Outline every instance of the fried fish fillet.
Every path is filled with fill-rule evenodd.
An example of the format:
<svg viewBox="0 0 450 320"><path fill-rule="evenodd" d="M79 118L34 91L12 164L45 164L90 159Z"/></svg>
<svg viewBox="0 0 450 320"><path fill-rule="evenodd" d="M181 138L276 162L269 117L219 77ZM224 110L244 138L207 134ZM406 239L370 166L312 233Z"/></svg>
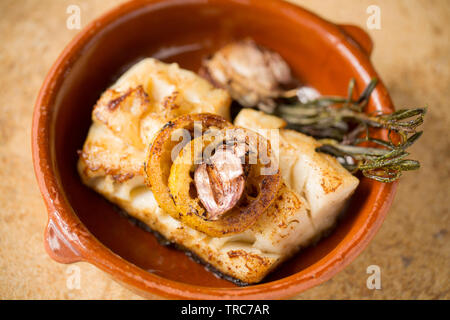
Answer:
<svg viewBox="0 0 450 320"><path fill-rule="evenodd" d="M279 129L279 159L281 173L284 181L276 199L251 227L242 233L218 238L210 237L183 224L162 210L144 180L145 150L160 129L171 119L185 113L211 112L229 118L230 97L226 91L214 87L194 73L179 68L177 64L165 64L149 57L135 65L101 96L92 113L93 121L79 158L78 169L81 178L84 183L171 241L189 250L221 272L247 283L258 283L280 263L318 237L335 222L336 217L346 201L358 185L358 180L349 173L332 157L314 151L319 144L314 139L294 131ZM282 128L284 123L281 119L245 108L236 118L235 124L252 130Z"/></svg>

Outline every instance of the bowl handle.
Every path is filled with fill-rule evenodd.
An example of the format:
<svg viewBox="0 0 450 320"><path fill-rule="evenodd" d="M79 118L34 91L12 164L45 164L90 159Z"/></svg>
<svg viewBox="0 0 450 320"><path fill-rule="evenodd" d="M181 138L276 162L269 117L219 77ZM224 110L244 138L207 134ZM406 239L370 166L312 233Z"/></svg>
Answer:
<svg viewBox="0 0 450 320"><path fill-rule="evenodd" d="M67 235L62 231L60 226L56 223L53 217L49 217L48 223L45 231L44 238L44 242L45 248L50 257L56 261L62 263L72 263L77 262L82 260L80 253L76 250L67 237Z"/></svg>
<svg viewBox="0 0 450 320"><path fill-rule="evenodd" d="M373 48L373 42L371 38L367 33L366 31L359 27L354 25L348 25L344 24L338 26L343 30L345 34L351 38L369 57L371 55Z"/></svg>

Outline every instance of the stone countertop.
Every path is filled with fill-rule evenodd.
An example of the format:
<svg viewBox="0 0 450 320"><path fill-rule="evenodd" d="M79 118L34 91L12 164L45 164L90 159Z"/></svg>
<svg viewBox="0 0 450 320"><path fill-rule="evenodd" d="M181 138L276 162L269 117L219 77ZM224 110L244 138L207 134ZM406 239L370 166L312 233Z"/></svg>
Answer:
<svg viewBox="0 0 450 320"><path fill-rule="evenodd" d="M294 0L299 4L334 22L354 24L365 28L374 40L375 48L372 57L374 65L388 88L396 107L430 106L424 126L425 133L419 142L411 148L413 156L421 161L422 167L419 172L406 173L402 179L393 205L381 229L364 252L346 268L330 280L295 297L301 299L450 299L450 238L449 193L450 145L449 141L450 109L448 102L450 91L450 24L450 3L446 0L423 1L419 0L372 0L368 1L342 0ZM73 4L81 6L81 26L122 1L116 0L1 0L0 5L2 16L0 20L0 115L0 299L134 299L139 297L116 283L107 275L89 264L79 263L81 282L80 288L69 289L67 282L72 270L70 266L56 263L47 256L43 246L43 233L47 218L46 210L36 183L32 166L30 139L32 110L37 93L48 70L63 48L78 31L66 29L67 7ZM369 265L377 265L381 268L382 290L369 290L366 285L367 275L366 270ZM367 30L366 23L368 16L366 10L369 5L377 5L381 10L381 30Z"/></svg>

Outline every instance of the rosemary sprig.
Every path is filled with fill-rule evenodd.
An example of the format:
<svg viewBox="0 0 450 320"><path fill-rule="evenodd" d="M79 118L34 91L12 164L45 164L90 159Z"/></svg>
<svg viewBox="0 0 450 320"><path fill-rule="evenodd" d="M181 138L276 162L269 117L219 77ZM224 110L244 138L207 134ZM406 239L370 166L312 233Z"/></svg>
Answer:
<svg viewBox="0 0 450 320"><path fill-rule="evenodd" d="M355 79L349 81L347 97L321 97L304 103L297 101L279 104L275 112L288 122L288 127L312 136L320 140L324 144L317 150L336 157L351 172L361 171L364 176L383 182L391 182L397 180L401 175L403 171L416 170L421 166L417 160L404 159L410 154L406 151L423 133L415 130L423 123L427 108L403 109L390 113L383 113L379 112L368 114L364 112L371 95L377 84L377 79L372 79L357 100L353 99L355 84ZM373 137L371 128L388 129L388 141ZM371 144L376 147L360 146L364 142Z"/></svg>

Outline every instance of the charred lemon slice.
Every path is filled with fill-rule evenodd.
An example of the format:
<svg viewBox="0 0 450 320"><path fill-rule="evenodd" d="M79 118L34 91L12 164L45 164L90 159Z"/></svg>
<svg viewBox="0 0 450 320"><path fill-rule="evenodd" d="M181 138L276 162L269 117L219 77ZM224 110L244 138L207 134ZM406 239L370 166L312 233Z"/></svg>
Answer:
<svg viewBox="0 0 450 320"><path fill-rule="evenodd" d="M159 206L173 217L179 219L179 214L169 191L168 182L170 171L173 161L178 155L178 153L186 143L192 140L193 135L198 131L200 135L209 128L215 128L222 129L228 127L232 127L232 124L222 117L217 115L206 113L200 113L198 114L186 114L178 117L168 122L159 132L147 152L145 167L146 185L150 187Z"/></svg>
<svg viewBox="0 0 450 320"><path fill-rule="evenodd" d="M265 174L264 170L274 165L269 161L276 161L272 158L265 162L263 157L258 157L258 149L264 149L270 155L270 145L263 137L251 131L239 128L223 129L221 135L214 133L196 138L184 147L172 166L168 185L179 214L179 219L192 228L214 237L219 237L242 232L254 224L260 215L267 209L274 199L280 186L281 178L277 169L270 174ZM241 175L233 176L237 170L231 173L231 183L228 191L231 196L227 198L229 207L225 207L223 213L211 220L209 211L200 197L199 184L197 180L197 173L203 165L215 165L207 161L223 150L234 148L240 148L236 152L243 160L243 180L238 179ZM230 156L226 164L233 167L232 160ZM225 172L218 172L218 175L225 175ZM233 198L235 195L239 195L239 199ZM214 179L211 179L210 184L214 184ZM214 149L216 153L211 155ZM218 182L219 186L224 184ZM251 140L257 143L256 146Z"/></svg>
<svg viewBox="0 0 450 320"><path fill-rule="evenodd" d="M274 200L281 183L281 177L271 153L270 143L266 139L254 132L246 129L233 127L225 122L205 120L205 115L190 115L190 117L184 116L181 122L177 117L169 130L167 125L157 137L149 153L146 169L148 182L160 206L174 217L189 226L210 236L219 237L239 233L249 228ZM169 136L181 128L188 131L193 139L186 143L180 150ZM207 125L202 130L196 129L195 122L202 118ZM195 131L203 133L195 135Z"/></svg>

